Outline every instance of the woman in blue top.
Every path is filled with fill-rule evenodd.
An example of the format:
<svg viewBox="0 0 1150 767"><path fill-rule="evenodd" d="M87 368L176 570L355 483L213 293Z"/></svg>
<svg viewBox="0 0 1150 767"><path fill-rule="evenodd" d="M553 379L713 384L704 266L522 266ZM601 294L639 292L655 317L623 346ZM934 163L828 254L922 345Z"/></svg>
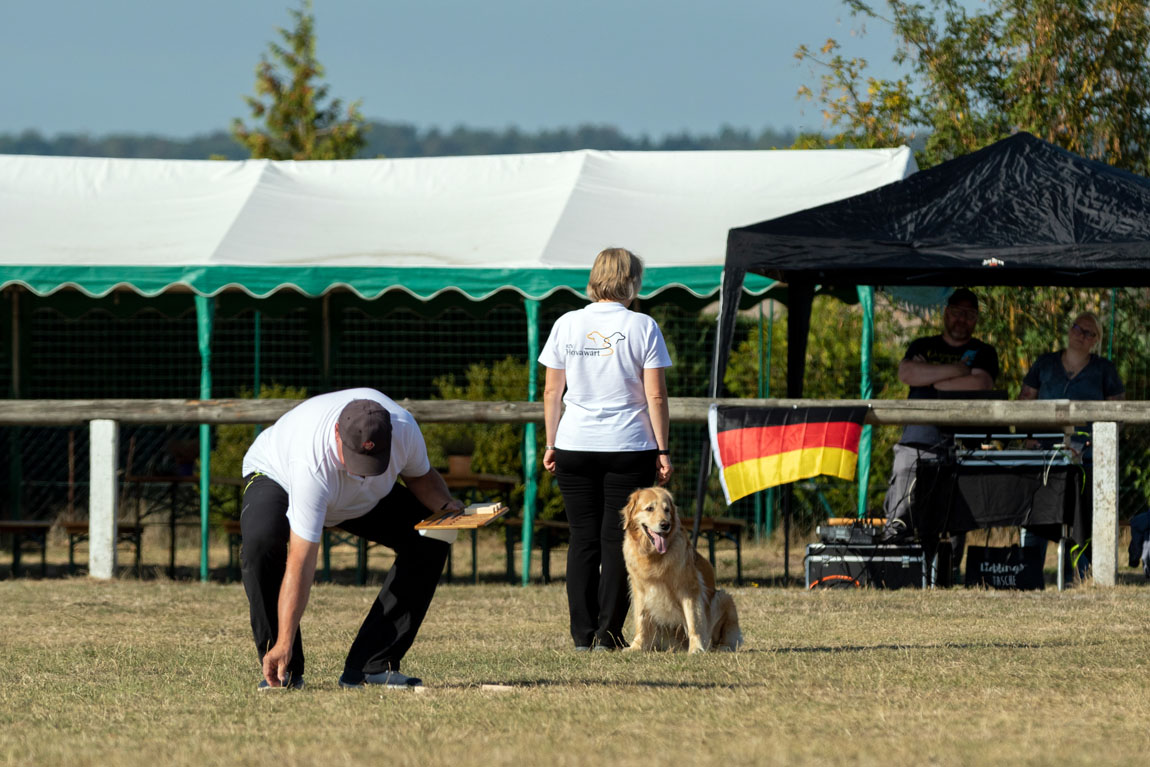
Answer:
<svg viewBox="0 0 1150 767"><path fill-rule="evenodd" d="M1102 326L1096 315L1090 312L1082 312L1076 316L1068 332L1066 349L1041 355L1024 377L1019 400L1032 400L1066 399L1071 400L1124 400L1125 389L1114 364L1110 360L1093 353L1102 341ZM1071 440L1071 449L1083 458L1084 464L1089 464L1089 427L1078 426ZM1047 541L1022 528L1022 546L1037 546L1045 550ZM1083 575L1089 558L1078 557L1078 572Z"/></svg>
<svg viewBox="0 0 1150 767"><path fill-rule="evenodd" d="M1102 331L1098 318L1092 312L1082 312L1074 320L1069 330L1066 349L1041 355L1024 377L1019 400L1067 399L1072 400L1122 400L1126 392L1112 361L1092 352L1100 344Z"/></svg>

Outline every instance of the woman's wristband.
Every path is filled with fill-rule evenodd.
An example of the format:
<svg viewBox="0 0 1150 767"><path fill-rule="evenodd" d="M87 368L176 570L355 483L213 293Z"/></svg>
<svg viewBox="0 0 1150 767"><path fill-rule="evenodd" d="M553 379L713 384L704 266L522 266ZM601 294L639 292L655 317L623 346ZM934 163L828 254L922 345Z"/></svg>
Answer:
<svg viewBox="0 0 1150 767"><path fill-rule="evenodd" d="M658 455L670 455L670 450L668 449L659 449L656 451Z"/></svg>
<svg viewBox="0 0 1150 767"><path fill-rule="evenodd" d="M555 450L556 449L554 445L545 445L545 451Z"/></svg>

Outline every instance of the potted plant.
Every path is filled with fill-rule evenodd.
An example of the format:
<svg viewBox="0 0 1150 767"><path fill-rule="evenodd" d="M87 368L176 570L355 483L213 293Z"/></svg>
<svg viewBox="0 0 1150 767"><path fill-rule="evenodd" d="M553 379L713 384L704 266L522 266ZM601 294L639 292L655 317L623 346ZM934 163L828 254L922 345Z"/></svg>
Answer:
<svg viewBox="0 0 1150 767"><path fill-rule="evenodd" d="M470 475L472 457L475 447L474 438L465 430L465 426L447 436L442 443L442 448L448 462L448 473L454 476Z"/></svg>

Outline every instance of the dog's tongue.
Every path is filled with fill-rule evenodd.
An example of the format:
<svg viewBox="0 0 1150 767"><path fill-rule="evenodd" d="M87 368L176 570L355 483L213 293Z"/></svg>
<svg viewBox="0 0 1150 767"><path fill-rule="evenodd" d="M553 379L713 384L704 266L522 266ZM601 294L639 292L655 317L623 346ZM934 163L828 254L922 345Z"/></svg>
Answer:
<svg viewBox="0 0 1150 767"><path fill-rule="evenodd" d="M654 531L650 531L650 537L655 548L659 554L664 554L667 549L667 542L665 537L659 533Z"/></svg>

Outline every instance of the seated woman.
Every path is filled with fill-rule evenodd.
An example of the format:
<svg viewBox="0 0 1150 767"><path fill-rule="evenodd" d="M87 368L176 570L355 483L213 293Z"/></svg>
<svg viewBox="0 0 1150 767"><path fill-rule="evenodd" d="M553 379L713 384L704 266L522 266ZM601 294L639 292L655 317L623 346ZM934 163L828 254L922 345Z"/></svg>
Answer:
<svg viewBox="0 0 1150 767"><path fill-rule="evenodd" d="M1090 312L1080 312L1069 328L1066 349L1041 355L1024 377L1019 400L1067 399L1074 400L1124 400L1125 389L1114 364L1110 360L1093 353L1102 341L1102 326L1096 315ZM1071 440L1071 448L1088 465L1090 461L1089 444L1090 428L1078 426ZM1045 551L1046 540L1031 534L1023 527L1021 537L1023 546L1039 546ZM1078 572L1083 574L1089 559L1081 556L1078 560Z"/></svg>

